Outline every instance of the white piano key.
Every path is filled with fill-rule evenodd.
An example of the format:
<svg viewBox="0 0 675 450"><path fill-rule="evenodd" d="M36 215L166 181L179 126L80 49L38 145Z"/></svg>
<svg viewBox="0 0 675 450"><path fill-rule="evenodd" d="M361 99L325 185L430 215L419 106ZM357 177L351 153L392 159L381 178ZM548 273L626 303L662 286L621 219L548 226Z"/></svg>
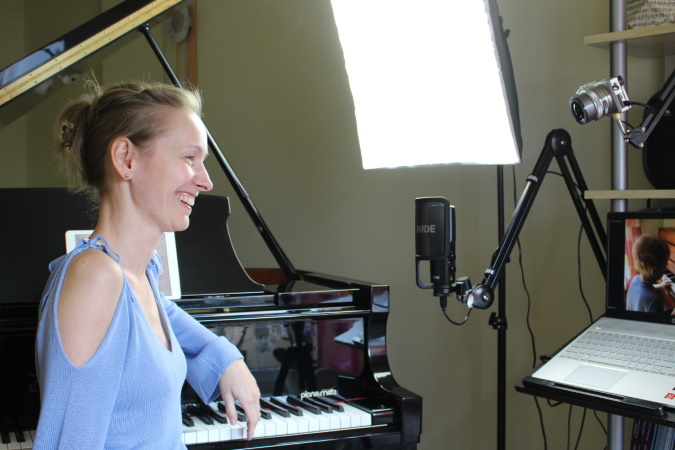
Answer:
<svg viewBox="0 0 675 450"><path fill-rule="evenodd" d="M287 418L268 409L264 410L270 415L267 419L262 417L258 422L253 435L254 439L266 437L267 438L298 434L303 434L368 426L372 425L372 418L370 414L348 403L349 402L340 403L344 411L333 410L329 412L322 411L317 414L300 407L303 415L299 416L292 414ZM227 416L218 410L218 402L214 402L209 405L217 416L223 418L225 423L219 423L216 419L213 424L208 424L196 417L192 417L195 423L195 427L184 427L183 440L186 445L199 443L214 442L221 442L247 439L248 423L239 421L235 424L229 424ZM284 397L276 397L283 401ZM0 450L4 450L0 445Z"/></svg>
<svg viewBox="0 0 675 450"><path fill-rule="evenodd" d="M17 439L16 433L12 431L12 432L9 433L10 437L10 441L7 445L7 449L10 450L21 450L21 444Z"/></svg>
<svg viewBox="0 0 675 450"><path fill-rule="evenodd" d="M209 442L209 433L202 426L203 422L195 417L190 417L194 423L194 425L190 427L195 433L196 444L204 444Z"/></svg>
<svg viewBox="0 0 675 450"><path fill-rule="evenodd" d="M298 422L292 419L295 416L288 417L284 417L272 411L272 418L277 421L277 428L279 435L284 435L299 434L299 429Z"/></svg>
<svg viewBox="0 0 675 450"><path fill-rule="evenodd" d="M344 411L338 412L334 412L334 416L339 419L339 424L338 429L345 429L353 427L352 423L357 421L357 419L354 419L354 414L343 410ZM360 423L360 419L358 419L358 423Z"/></svg>
<svg viewBox="0 0 675 450"><path fill-rule="evenodd" d="M308 410L303 410L303 417L308 421L309 427L309 432L316 432L321 431L321 418L317 415L307 411Z"/></svg>
<svg viewBox="0 0 675 450"><path fill-rule="evenodd" d="M290 419L292 419L297 425L298 429L298 433L309 433L310 429L310 421L306 418L304 416L291 416Z"/></svg>
<svg viewBox="0 0 675 450"><path fill-rule="evenodd" d="M353 426L372 426L372 416L368 413L347 403L343 403L343 406L346 412L348 411L353 414L354 421L352 422Z"/></svg>
<svg viewBox="0 0 675 450"><path fill-rule="evenodd" d="M279 435L277 428L277 424L275 420L271 417L267 419L262 417L261 417L256 427L256 434L260 428L263 437L274 437Z"/></svg>
<svg viewBox="0 0 675 450"><path fill-rule="evenodd" d="M31 450L33 447L35 430L30 430L28 431L24 431L24 436L26 441L22 444L22 450Z"/></svg>
<svg viewBox="0 0 675 450"><path fill-rule="evenodd" d="M265 425L260 423L263 421L261 419L257 424L253 432L253 438L265 437Z"/></svg>
<svg viewBox="0 0 675 450"><path fill-rule="evenodd" d="M341 429L341 420L340 413L336 411L335 410L332 414L328 414L329 425L329 429L332 430L337 430Z"/></svg>
<svg viewBox="0 0 675 450"><path fill-rule="evenodd" d="M205 422L199 417L193 417L193 421L195 422L195 426L199 426L202 431L206 433L204 438L207 440L203 441L200 441L197 443L208 442L220 442L220 429L214 424L209 424ZM197 439L199 440L199 434Z"/></svg>
<svg viewBox="0 0 675 450"><path fill-rule="evenodd" d="M312 420L312 422L315 422L319 429L309 430L312 431L326 431L330 430L330 422L326 415L322 413L316 414L305 410L305 416Z"/></svg>
<svg viewBox="0 0 675 450"><path fill-rule="evenodd" d="M271 417L266 420L269 424L266 430L266 437L280 436L284 436L289 434L288 428L288 424L283 420L284 418L275 413L271 412L270 411Z"/></svg>
<svg viewBox="0 0 675 450"><path fill-rule="evenodd" d="M197 442L197 431L192 427L188 427L190 426L183 425L182 438L183 442L185 445L196 444Z"/></svg>
<svg viewBox="0 0 675 450"><path fill-rule="evenodd" d="M247 438L247 426L245 422L238 421L236 424L230 424L226 414L222 413L218 408L217 402L213 402L209 404L215 414L216 414L224 419L224 423L219 427L221 431L221 435L226 436L222 439L223 441L230 440L234 440Z"/></svg>

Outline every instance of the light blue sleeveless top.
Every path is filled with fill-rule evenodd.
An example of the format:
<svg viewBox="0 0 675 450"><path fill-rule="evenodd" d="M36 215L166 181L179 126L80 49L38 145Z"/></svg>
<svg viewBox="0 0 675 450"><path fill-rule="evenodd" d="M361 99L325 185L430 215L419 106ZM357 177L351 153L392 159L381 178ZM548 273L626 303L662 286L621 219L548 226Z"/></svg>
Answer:
<svg viewBox="0 0 675 450"><path fill-rule="evenodd" d="M163 346L152 329L126 278L111 324L100 346L90 360L80 367L74 366L68 359L63 349L58 328L58 300L67 269L74 256L90 248L100 249L119 263L120 258L101 236L80 242L72 252L59 258L50 264L51 274L42 298L36 342L36 361L41 400L41 412L34 449L183 449L180 396L185 377L205 403L212 401L220 394L218 385L219 377L232 361L242 357L234 345L209 331L159 292L157 279L162 270L158 255L154 255L147 268L147 275L159 306L160 315L171 343L171 351Z"/></svg>

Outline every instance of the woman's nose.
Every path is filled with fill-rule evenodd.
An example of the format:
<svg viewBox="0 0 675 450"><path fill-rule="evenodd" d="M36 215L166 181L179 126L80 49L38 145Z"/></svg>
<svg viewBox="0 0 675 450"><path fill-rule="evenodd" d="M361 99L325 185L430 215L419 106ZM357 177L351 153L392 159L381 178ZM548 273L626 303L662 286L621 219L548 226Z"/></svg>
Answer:
<svg viewBox="0 0 675 450"><path fill-rule="evenodd" d="M203 164L200 171L199 170L196 176L197 177L195 181L200 190L205 191L209 191L213 189L213 184L210 178L206 168Z"/></svg>

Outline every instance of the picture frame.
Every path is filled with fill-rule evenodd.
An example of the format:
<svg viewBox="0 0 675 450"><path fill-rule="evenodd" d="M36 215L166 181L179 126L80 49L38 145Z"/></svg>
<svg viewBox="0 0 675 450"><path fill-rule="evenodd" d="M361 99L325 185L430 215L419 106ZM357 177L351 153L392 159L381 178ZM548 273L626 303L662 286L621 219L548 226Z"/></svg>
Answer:
<svg viewBox="0 0 675 450"><path fill-rule="evenodd" d="M158 278L159 289L165 297L171 300L176 300L181 298L180 278L175 237L174 232L164 232L155 250L158 254L162 262L163 272ZM90 238L94 230L68 230L65 234L66 253L72 251L80 241Z"/></svg>

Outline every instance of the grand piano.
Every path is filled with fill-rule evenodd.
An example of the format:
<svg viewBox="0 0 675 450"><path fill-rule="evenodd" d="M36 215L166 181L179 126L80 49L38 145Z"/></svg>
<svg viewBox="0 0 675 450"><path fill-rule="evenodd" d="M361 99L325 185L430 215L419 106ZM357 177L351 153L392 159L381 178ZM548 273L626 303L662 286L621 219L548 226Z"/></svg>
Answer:
<svg viewBox="0 0 675 450"><path fill-rule="evenodd" d="M243 269L229 237L227 222L230 214L230 198L213 195L201 195L192 212L190 229L175 234L177 267L180 275L180 295L173 301L210 329L237 344L260 387L263 397L261 404L263 416L251 441L245 440L246 418L242 413L236 426L224 423L220 402L204 405L187 384L183 390L184 443L191 449L281 448L286 449L415 449L421 437L422 398L397 384L389 367L385 333L389 308L389 287L382 285L294 269L211 136L208 144L279 267L270 269ZM11 212L11 220L2 220L0 236L0 397L0 450L31 447L31 432L36 428L40 405L35 371L34 346L38 302L48 274L47 264L65 252L65 231L92 229L96 220L86 199L63 188L0 188L1 209ZM163 20L171 10L186 3L176 0L126 0L31 54L0 71L0 124L8 111L25 110L26 93L43 85L72 66L85 64L93 55L105 53L105 48L135 31L143 33L170 79L179 83L150 32L149 22Z"/></svg>

